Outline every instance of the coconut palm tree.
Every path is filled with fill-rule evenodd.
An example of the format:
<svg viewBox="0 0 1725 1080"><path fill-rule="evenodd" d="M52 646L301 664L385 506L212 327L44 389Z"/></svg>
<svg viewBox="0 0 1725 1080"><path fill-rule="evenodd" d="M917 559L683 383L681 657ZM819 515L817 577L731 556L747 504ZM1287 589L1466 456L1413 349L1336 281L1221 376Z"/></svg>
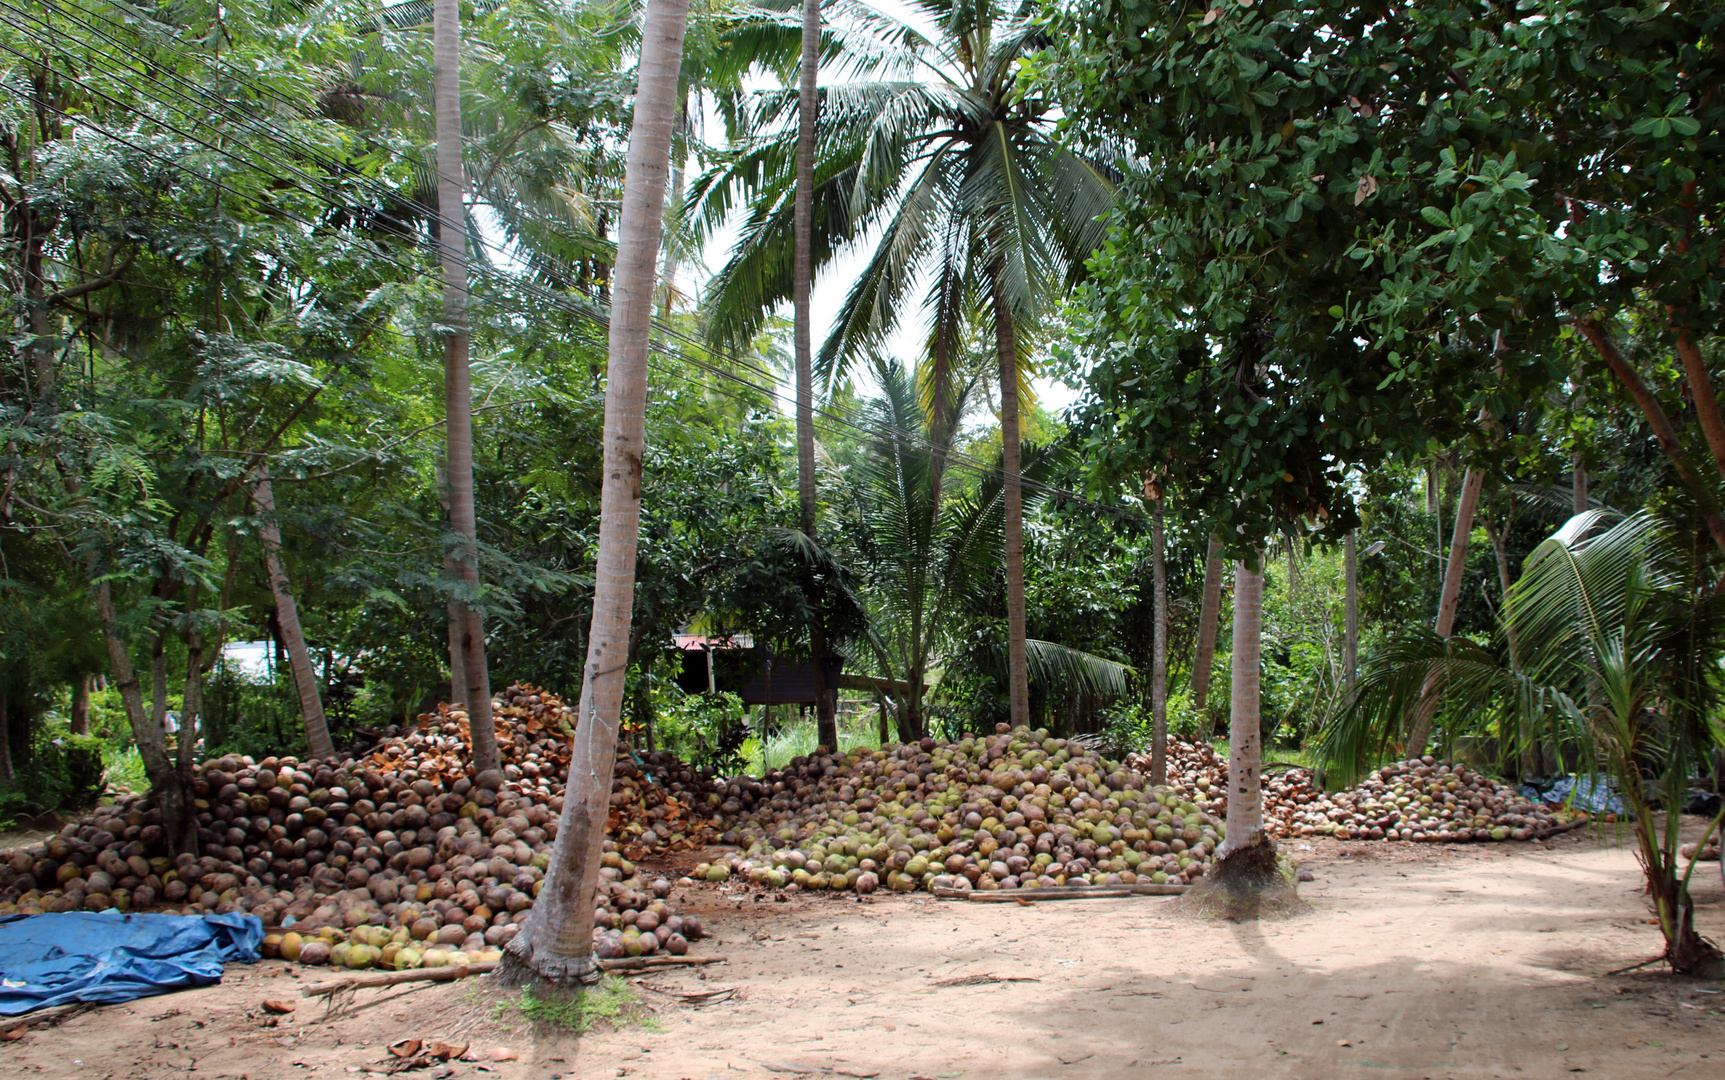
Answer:
<svg viewBox="0 0 1725 1080"><path fill-rule="evenodd" d="M1041 321L1104 237L1101 218L1113 196L1105 171L1055 138L1052 105L1024 94L1017 79L1021 60L1043 42L1034 4L977 0L912 0L911 8L937 28L931 36L903 21L859 5L844 8L895 80L850 83L827 88L815 154L810 271L816 273L847 245L873 232L879 235L861 277L853 284L817 360L817 373L830 387L892 333L920 288L933 319L926 390L933 418L947 417L955 363L967 322L991 331L999 377L1004 470L1004 525L1011 705L1014 724L1028 723L1019 410L1030 389L1028 356ZM711 333L721 346L743 347L769 313L796 289L795 198L792 109L801 109L796 95L763 95L749 136L725 164L696 185L710 229L746 194L752 197L741 241L713 285Z"/></svg>
<svg viewBox="0 0 1725 1080"><path fill-rule="evenodd" d="M444 286L446 433L451 526L457 542L451 556L457 576L452 643L459 642L463 682L466 688L472 759L477 772L501 768L493 723L483 623L474 602L480 585L472 466L473 454L468 305L469 291L460 87L460 18L458 0L436 0L433 11L433 94L435 110L439 250Z"/></svg>
<svg viewBox="0 0 1725 1080"><path fill-rule="evenodd" d="M1696 540L1695 522L1668 522L1646 512L1620 518L1595 510L1574 517L1530 553L1505 602L1500 630L1516 642L1513 663L1464 638L1445 639L1422 629L1392 639L1364 669L1354 703L1325 734L1320 751L1328 775L1345 784L1370 754L1390 744L1434 683L1457 721L1452 732L1492 736L1506 760L1513 760L1525 739L1546 739L1582 760L1584 769L1609 777L1627 811L1650 902L1665 940L1664 958L1677 973L1725 977L1725 956L1695 930L1688 874L1678 851L1681 806L1692 778L1725 736L1717 716L1725 637L1725 598L1716 593L1717 555Z"/></svg>
<svg viewBox="0 0 1725 1080"><path fill-rule="evenodd" d="M644 21L635 106L627 155L609 334L600 523L589 643L568 776L568 790L546 878L529 922L510 944L503 974L515 980L539 979L564 983L597 981L598 969L592 955L594 899L606 827L629 651L640 512L648 358L670 157L689 0L649 0Z"/></svg>
<svg viewBox="0 0 1725 1080"><path fill-rule="evenodd" d="M797 440L800 517L802 532L812 541L817 539L817 502L813 416L813 367L811 331L811 307L814 170L818 116L817 83L821 29L821 0L803 0L793 221L794 233L793 298L796 396L795 419ZM817 742L832 751L838 746L834 699L825 685L823 656L826 652L826 628L817 624L810 628L817 716Z"/></svg>

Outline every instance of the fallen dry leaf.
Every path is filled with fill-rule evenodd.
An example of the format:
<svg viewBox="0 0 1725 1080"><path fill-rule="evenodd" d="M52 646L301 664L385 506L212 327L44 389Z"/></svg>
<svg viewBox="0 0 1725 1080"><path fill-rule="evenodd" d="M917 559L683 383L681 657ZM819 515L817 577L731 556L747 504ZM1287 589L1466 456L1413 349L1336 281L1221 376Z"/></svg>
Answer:
<svg viewBox="0 0 1725 1080"><path fill-rule="evenodd" d="M269 1013L279 1015L287 1014L294 1011L295 1005L291 1002L276 1000L265 1000L262 1004L262 1008Z"/></svg>
<svg viewBox="0 0 1725 1080"><path fill-rule="evenodd" d="M410 1058L417 1054L423 1045L422 1040L409 1038L400 1040L388 1046L389 1053L398 1058Z"/></svg>
<svg viewBox="0 0 1725 1080"><path fill-rule="evenodd" d="M469 1044L456 1045L440 1041L427 1044L424 1051L429 1055L447 1061L459 1058L467 1051Z"/></svg>

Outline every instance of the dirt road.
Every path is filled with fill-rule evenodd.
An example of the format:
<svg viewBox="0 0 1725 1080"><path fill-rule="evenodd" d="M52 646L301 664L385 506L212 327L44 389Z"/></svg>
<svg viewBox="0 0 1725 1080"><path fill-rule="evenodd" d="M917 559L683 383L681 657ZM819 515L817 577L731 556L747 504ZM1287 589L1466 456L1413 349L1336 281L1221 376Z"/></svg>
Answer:
<svg viewBox="0 0 1725 1080"><path fill-rule="evenodd" d="M493 1021L502 996L482 983L362 992L349 1010L333 1016L296 995L301 973L282 962L232 967L225 985L90 1011L0 1046L0 1075L92 1078L352 1076L389 1069L388 1044L405 1037L465 1044L478 1059L407 1072L405 1076L768 1080L799 1075L980 1080L1016 1078L1385 1078L1601 1076L1723 1078L1725 1065L1725 985L1678 981L1656 971L1606 976L1657 951L1658 931L1647 923L1631 852L1578 833L1542 845L1293 844L1295 854L1316 876L1301 889L1313 910L1290 920L1241 925L1198 923L1173 916L1160 898L988 906L903 897L741 901L704 887L688 896L718 937L696 950L729 956L729 964L638 978L648 1020L577 1037ZM1725 898L1717 864L1702 864L1697 891L1702 932L1725 940ZM261 1011L264 999L296 1001L295 1012L275 1019Z"/></svg>

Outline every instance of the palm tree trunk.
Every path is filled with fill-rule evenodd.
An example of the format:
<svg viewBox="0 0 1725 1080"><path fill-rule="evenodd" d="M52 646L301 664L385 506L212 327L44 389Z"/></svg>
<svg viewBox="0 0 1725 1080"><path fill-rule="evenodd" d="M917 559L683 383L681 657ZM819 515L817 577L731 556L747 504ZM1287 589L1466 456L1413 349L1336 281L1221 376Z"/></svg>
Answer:
<svg viewBox="0 0 1725 1080"><path fill-rule="evenodd" d="M1461 587L1465 574L1467 550L1484 474L1471 468L1465 472L1457 509L1435 627L1438 636L1446 640L1453 636L1455 619ZM1410 730L1407 749L1411 756L1421 755L1430 736L1432 722L1438 706L1438 677L1434 674L1424 686Z"/></svg>
<svg viewBox="0 0 1725 1080"><path fill-rule="evenodd" d="M457 0L435 0L433 13L434 75L439 211L439 244L444 285L446 427L451 527L463 544L454 561L466 595L476 594L480 584L476 545L477 535L472 466L473 454L470 372L469 295L464 198L465 186L460 98L460 26ZM466 598L456 600L462 667L467 689L472 763L478 772L501 768L492 715L484 631L481 615Z"/></svg>
<svg viewBox="0 0 1725 1080"><path fill-rule="evenodd" d="M1225 838L1218 852L1224 861L1235 852L1249 850L1269 843L1262 821L1260 665L1263 574L1243 561L1236 563L1232 642L1229 775Z"/></svg>
<svg viewBox="0 0 1725 1080"><path fill-rule="evenodd" d="M1589 507L1589 478L1581 452L1577 451L1573 454L1572 475L1572 515L1584 514Z"/></svg>
<svg viewBox="0 0 1725 1080"><path fill-rule="evenodd" d="M1344 631L1342 664L1345 690L1351 692L1355 687L1357 679L1359 632L1358 601L1357 530L1350 530L1345 537L1344 546Z"/></svg>
<svg viewBox="0 0 1725 1080"><path fill-rule="evenodd" d="M627 156L609 339L600 524L591 626L564 807L546 878L529 920L508 948L501 974L509 981L595 982L600 974L592 953L594 903L607 820L630 641L640 515L647 372L653 299L688 0L649 0L644 21L636 100Z"/></svg>
<svg viewBox="0 0 1725 1080"><path fill-rule="evenodd" d="M1017 727L1030 725L1023 539L1023 517L1016 336L1013 318L1000 278L1002 271L998 261L993 268L993 303L1001 397L1000 410L1003 443L1005 560L1007 585L1009 684L1012 726Z"/></svg>
<svg viewBox="0 0 1725 1080"><path fill-rule="evenodd" d="M1191 684L1193 705L1202 716L1205 712L1211 683L1215 646L1218 632L1222 583L1223 561L1219 556L1221 545L1217 537L1212 536L1208 542L1203 589Z"/></svg>
<svg viewBox="0 0 1725 1080"><path fill-rule="evenodd" d="M795 312L796 420L800 506L802 531L812 540L817 536L817 503L814 436L812 418L812 204L818 111L817 83L821 29L821 0L803 0L799 96L799 118L793 224L794 234L793 299ZM811 629L811 656L817 715L817 743L835 752L838 744L834 696L825 685L823 660L826 650L824 626L820 624L820 597L814 595L811 582L810 607L818 613Z"/></svg>
<svg viewBox="0 0 1725 1080"><path fill-rule="evenodd" d="M259 537L270 587L289 657L290 666L301 710L309 751L314 758L331 758L335 755L314 672L308 655L295 601L280 557L281 533L275 514L272 482L267 468L260 465L255 472L252 500L262 520Z"/></svg>
<svg viewBox="0 0 1725 1080"><path fill-rule="evenodd" d="M466 679L465 662L462 651L463 637L460 606L452 599L447 604L447 624L451 679L450 703L465 706L469 696ZM444 564L446 572L452 579L456 577L456 565L452 556L446 556Z"/></svg>
<svg viewBox="0 0 1725 1080"><path fill-rule="evenodd" d="M447 644L451 677L451 686L448 702L465 706L468 696L465 665L462 649L463 638L460 607L452 597L447 603ZM440 466L436 472L442 508L447 517L451 507L449 494L447 469ZM443 558L444 577L451 582L459 579L457 563L452 552L445 550Z"/></svg>
<svg viewBox="0 0 1725 1080"><path fill-rule="evenodd" d="M683 218L686 184L687 137L691 130L688 100L686 95L679 103L677 120L673 134L673 159L670 200L667 209L666 231L669 236L675 230L680 233ZM672 237L664 244L664 265L662 275L662 290L661 319L667 319L672 315L676 291L675 282L680 263L680 243Z"/></svg>
<svg viewBox="0 0 1725 1080"><path fill-rule="evenodd" d="M1153 727L1151 784L1160 786L1167 783L1167 708L1168 624L1164 509L1162 499L1156 499L1152 514L1152 591L1154 631L1151 690Z"/></svg>

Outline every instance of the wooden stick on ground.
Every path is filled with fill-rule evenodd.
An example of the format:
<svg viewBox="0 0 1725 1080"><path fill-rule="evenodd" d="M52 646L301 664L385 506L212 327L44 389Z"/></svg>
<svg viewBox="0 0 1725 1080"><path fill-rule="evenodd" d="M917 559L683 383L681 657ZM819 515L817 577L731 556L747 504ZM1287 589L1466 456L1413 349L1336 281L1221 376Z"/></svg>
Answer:
<svg viewBox="0 0 1725 1080"><path fill-rule="evenodd" d="M416 981L452 981L493 971L497 965L493 960L426 969L371 973L302 987L301 994L306 997L325 996L356 989L381 987ZM724 963L727 958L723 956L649 956L601 960L600 967L606 971L634 971L656 968Z"/></svg>
<svg viewBox="0 0 1725 1080"><path fill-rule="evenodd" d="M1167 896L1180 895L1190 891L1191 886L1166 884L1135 884L1114 886L1062 886L1023 888L1008 890L962 890L938 886L932 890L937 897L949 899L966 899L972 902L1001 903L1046 900L1109 898L1133 896Z"/></svg>
<svg viewBox="0 0 1725 1080"><path fill-rule="evenodd" d="M722 956L695 957L691 956L647 956L645 957L619 958L599 961L601 968L606 971L631 971L664 967L705 965L726 962L728 957Z"/></svg>
<svg viewBox="0 0 1725 1080"><path fill-rule="evenodd" d="M461 965L451 965L442 967L367 974L302 987L301 994L306 997L325 996L353 989L380 987L415 981L452 981L493 971L498 964L494 961L482 961Z"/></svg>
<svg viewBox="0 0 1725 1080"><path fill-rule="evenodd" d="M1572 821L1535 832L1529 839L1534 840L1541 840L1572 831L1585 825L1591 820L1590 816L1584 815Z"/></svg>
<svg viewBox="0 0 1725 1080"><path fill-rule="evenodd" d="M39 1023L60 1022L74 1014L95 1007L89 1002L74 1002L34 1011L23 1015L0 1019L0 1035L4 1035L18 1029L27 1028Z"/></svg>

